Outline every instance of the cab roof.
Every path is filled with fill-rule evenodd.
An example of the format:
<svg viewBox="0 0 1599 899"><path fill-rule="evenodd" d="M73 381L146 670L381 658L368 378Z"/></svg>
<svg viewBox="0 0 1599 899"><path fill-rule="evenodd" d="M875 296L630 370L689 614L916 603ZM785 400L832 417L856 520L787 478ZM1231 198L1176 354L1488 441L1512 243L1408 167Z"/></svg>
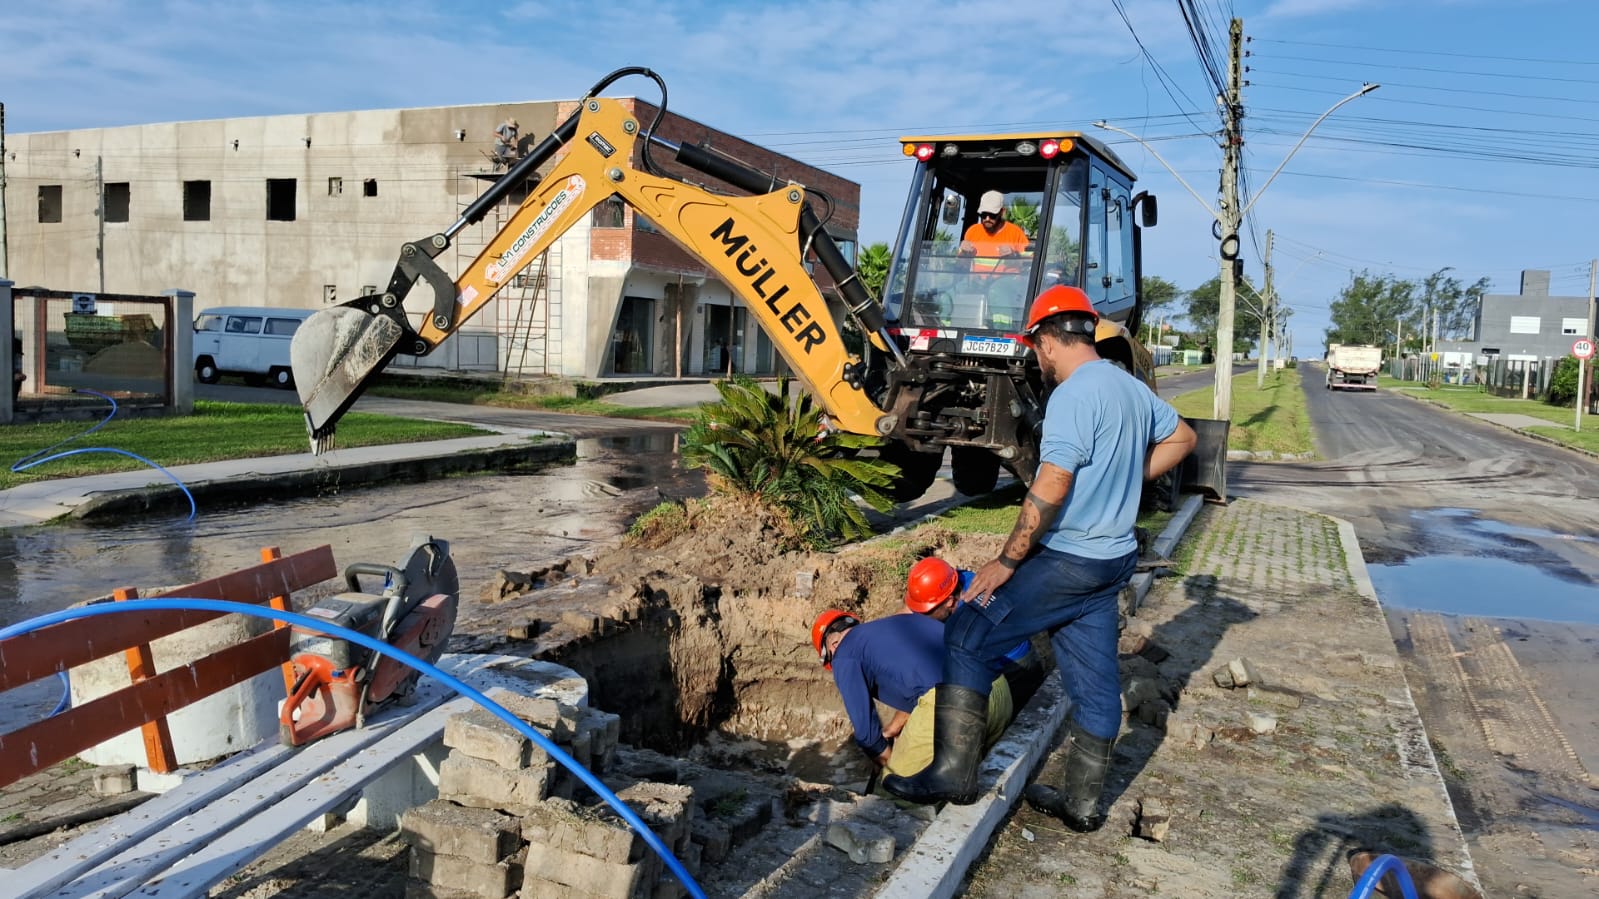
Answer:
<svg viewBox="0 0 1599 899"><path fill-rule="evenodd" d="M906 136L899 138L899 143L1012 143L1024 140L1038 141L1046 138L1069 139L1078 144L1086 146L1092 154L1104 159L1118 169L1125 176L1135 181L1137 177L1115 152L1097 138L1080 131L1063 130L1059 131L1040 131L972 134Z"/></svg>

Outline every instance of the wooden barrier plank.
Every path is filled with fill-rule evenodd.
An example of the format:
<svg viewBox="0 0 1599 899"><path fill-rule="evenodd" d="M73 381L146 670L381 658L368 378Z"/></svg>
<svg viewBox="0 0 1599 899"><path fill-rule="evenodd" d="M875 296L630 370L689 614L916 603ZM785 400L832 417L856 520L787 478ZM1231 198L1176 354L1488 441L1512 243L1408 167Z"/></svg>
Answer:
<svg viewBox="0 0 1599 899"><path fill-rule="evenodd" d="M173 669L0 737L0 787L72 757L80 752L282 664L288 658L289 630L276 629L251 639L232 645L188 665Z"/></svg>
<svg viewBox="0 0 1599 899"><path fill-rule="evenodd" d="M190 611L151 611L65 621L0 641L0 692L149 642L219 617L217 613ZM319 547L216 578L167 591L170 596L219 599L259 604L339 576L330 545Z"/></svg>

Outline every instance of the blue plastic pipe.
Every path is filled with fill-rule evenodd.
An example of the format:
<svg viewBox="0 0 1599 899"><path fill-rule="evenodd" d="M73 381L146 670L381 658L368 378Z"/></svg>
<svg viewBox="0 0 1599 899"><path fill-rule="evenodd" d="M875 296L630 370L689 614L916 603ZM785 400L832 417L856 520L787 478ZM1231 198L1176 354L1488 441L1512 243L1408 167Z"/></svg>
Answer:
<svg viewBox="0 0 1599 899"><path fill-rule="evenodd" d="M468 684L427 662L367 635L301 614L241 603L199 598L161 597L73 608L46 614L0 629L0 641L58 623L75 619L129 612L191 610L240 614L290 623L305 629L346 640L398 661L437 680L486 709L536 744L597 794L633 828L662 860L675 878L696 899L706 899L706 894L671 851L642 819L593 774L544 735Z"/></svg>
<svg viewBox="0 0 1599 899"><path fill-rule="evenodd" d="M1357 881L1348 899L1370 899L1384 876L1391 873L1395 876L1402 892L1403 899L1419 899L1416 889L1407 869L1401 860L1390 854L1383 854L1371 863Z"/></svg>

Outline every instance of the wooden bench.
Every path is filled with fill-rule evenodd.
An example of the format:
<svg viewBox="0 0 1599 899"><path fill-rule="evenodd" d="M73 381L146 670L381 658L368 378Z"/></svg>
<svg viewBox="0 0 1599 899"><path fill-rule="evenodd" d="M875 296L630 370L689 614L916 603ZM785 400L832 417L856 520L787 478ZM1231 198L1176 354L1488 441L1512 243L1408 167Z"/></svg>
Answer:
<svg viewBox="0 0 1599 899"><path fill-rule="evenodd" d="M366 720L364 727L340 732L296 749L268 740L203 771L179 770L167 714L288 662L288 628L284 627L222 647L206 657L164 672L154 671L150 642L221 617L216 613L147 611L73 619L0 641L0 690L120 653L126 655L131 685L0 737L0 785L10 784L132 729L142 730L149 770L176 775L176 786L5 876L4 895L22 897L200 896L274 847L295 831L335 813L367 826L392 827L403 810L435 798L445 720L474 704L431 678L422 678L408 706L390 705ZM262 565L168 591L170 596L222 599L288 608L291 594L338 575L330 549L326 546L288 557L264 549ZM586 706L588 685L574 672L554 664L506 656L446 654L437 666L481 691L500 689ZM118 599L134 598L132 590L122 590Z"/></svg>

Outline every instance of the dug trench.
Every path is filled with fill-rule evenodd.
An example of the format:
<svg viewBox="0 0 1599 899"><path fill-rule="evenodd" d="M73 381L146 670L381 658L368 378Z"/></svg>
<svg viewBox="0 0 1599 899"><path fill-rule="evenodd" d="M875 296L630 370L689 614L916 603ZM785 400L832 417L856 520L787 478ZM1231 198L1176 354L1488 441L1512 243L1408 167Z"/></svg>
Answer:
<svg viewBox="0 0 1599 899"><path fill-rule="evenodd" d="M935 552L958 565L974 566L992 555L998 538L965 536L935 525L830 552L796 550L779 524L752 507L724 500L694 504L673 537L627 541L593 557L576 557L528 572L509 572L464 607L450 650L527 656L568 666L589 680L591 705L621 716L618 775L692 784L704 818L725 818L736 845L726 860L706 858L699 878L711 895L815 895L820 884L864 896L890 865L855 862L825 842L829 823L857 819L895 837L897 858L925 824L885 800L860 796L871 769L849 739L850 728L836 689L809 642L809 625L820 610L837 607L867 619L902 612L905 573L916 559ZM764 801L757 821L740 815L735 806Z"/></svg>

